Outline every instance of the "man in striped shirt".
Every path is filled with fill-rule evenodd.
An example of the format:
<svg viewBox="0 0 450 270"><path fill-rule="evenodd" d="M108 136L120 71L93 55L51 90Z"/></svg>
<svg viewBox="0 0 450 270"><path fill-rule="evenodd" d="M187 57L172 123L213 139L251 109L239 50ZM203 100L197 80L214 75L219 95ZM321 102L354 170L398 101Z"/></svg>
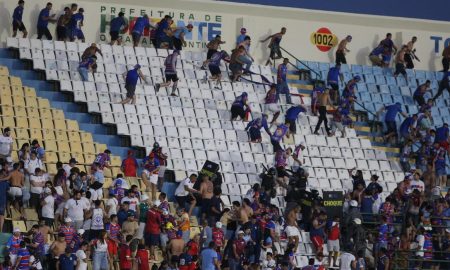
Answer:
<svg viewBox="0 0 450 270"><path fill-rule="evenodd" d="M176 70L177 58L180 54L180 50L174 50L172 54L168 55L166 59L164 64L165 66L165 77L166 79L164 83L157 83L155 86L155 91L158 92L161 86L162 87L166 87L170 86L173 81L172 91L171 96L177 96L175 93L177 86L178 79Z"/></svg>
<svg viewBox="0 0 450 270"><path fill-rule="evenodd" d="M115 266L114 261L118 259L118 245L120 244L121 240L121 234L120 236L121 227L119 223L118 225L118 220L117 215L114 214L110 216L110 223L106 224L105 228L108 234L108 245L109 261L110 269L116 269Z"/></svg>
<svg viewBox="0 0 450 270"><path fill-rule="evenodd" d="M30 253L26 247L26 243L23 241L21 242L20 243L20 247L17 254L17 258L14 269L23 270L29 270L30 268Z"/></svg>

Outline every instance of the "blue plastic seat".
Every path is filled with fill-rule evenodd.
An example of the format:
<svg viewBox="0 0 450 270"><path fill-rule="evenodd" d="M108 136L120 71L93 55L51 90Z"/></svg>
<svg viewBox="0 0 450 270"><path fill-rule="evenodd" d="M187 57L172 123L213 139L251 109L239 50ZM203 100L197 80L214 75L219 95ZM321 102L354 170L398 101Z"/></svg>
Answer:
<svg viewBox="0 0 450 270"><path fill-rule="evenodd" d="M316 71L319 70L319 63L314 61L307 61L307 65L312 69Z"/></svg>
<svg viewBox="0 0 450 270"><path fill-rule="evenodd" d="M442 74L444 73L440 71L436 71L435 74L435 76L436 80L440 80L438 81L442 80L444 74Z"/></svg>
<svg viewBox="0 0 450 270"><path fill-rule="evenodd" d="M368 66L364 65L362 68L363 75L364 74L373 74L373 68L372 66Z"/></svg>
<svg viewBox="0 0 450 270"><path fill-rule="evenodd" d="M351 69L352 73L357 73L361 74L363 70L361 65L351 65Z"/></svg>
<svg viewBox="0 0 450 270"><path fill-rule="evenodd" d="M431 71L426 71L426 79L431 80L437 79L435 77L435 72Z"/></svg>
<svg viewBox="0 0 450 270"><path fill-rule="evenodd" d="M373 84L367 84L367 88L370 93L377 93L379 92L377 87L376 84L372 83Z"/></svg>
<svg viewBox="0 0 450 270"><path fill-rule="evenodd" d="M390 92L389 86L385 84L381 84L383 85L378 85L379 89L379 92L383 94L389 94Z"/></svg>
<svg viewBox="0 0 450 270"><path fill-rule="evenodd" d="M360 83L362 82L358 83L357 84L357 88L358 92L366 92L368 91L367 87L365 83Z"/></svg>
<svg viewBox="0 0 450 270"><path fill-rule="evenodd" d="M358 92L359 96L359 98L362 102L371 101L371 96L369 92Z"/></svg>
<svg viewBox="0 0 450 270"><path fill-rule="evenodd" d="M401 95L400 87L399 87L395 85L391 85L389 86L390 92L391 94L396 95Z"/></svg>
<svg viewBox="0 0 450 270"><path fill-rule="evenodd" d="M392 95L393 103L397 103L398 102L402 104L403 102L403 97L400 95Z"/></svg>
<svg viewBox="0 0 450 270"><path fill-rule="evenodd" d="M382 97L382 102L386 104L388 104L392 103L392 96L387 94L383 94Z"/></svg>
<svg viewBox="0 0 450 270"><path fill-rule="evenodd" d="M386 84L386 80L384 76L382 75L375 75L375 82L378 84L383 85L381 84Z"/></svg>
<svg viewBox="0 0 450 270"><path fill-rule="evenodd" d="M413 69L406 69L407 76L410 77L415 77L415 74Z"/></svg>
<svg viewBox="0 0 450 270"><path fill-rule="evenodd" d="M394 73L392 68L383 68L383 74L386 76L393 76L393 72Z"/></svg>
<svg viewBox="0 0 450 270"><path fill-rule="evenodd" d="M328 71L330 67L330 64L328 63L321 63L323 62L319 63L319 70L324 71Z"/></svg>
<svg viewBox="0 0 450 270"><path fill-rule="evenodd" d="M306 65L305 65L306 64L308 64L306 62L300 63L302 62L298 62L297 60L297 68L302 69L308 69ZM305 63L305 64L304 64L303 63Z"/></svg>
<svg viewBox="0 0 450 270"><path fill-rule="evenodd" d="M364 77L364 79L367 84L371 83L375 83L375 77L371 74L365 74Z"/></svg>
<svg viewBox="0 0 450 270"><path fill-rule="evenodd" d="M412 77L408 77L408 86L413 87L417 87L417 81L416 79Z"/></svg>
<svg viewBox="0 0 450 270"><path fill-rule="evenodd" d="M416 76L414 76L418 79L426 79L426 75L425 71L421 70L416 70L415 72Z"/></svg>
<svg viewBox="0 0 450 270"><path fill-rule="evenodd" d="M407 85L406 82L405 78L403 76L399 75L396 79L397 83L398 86L403 87L401 86L405 86Z"/></svg>
<svg viewBox="0 0 450 270"><path fill-rule="evenodd" d="M411 93L410 88L406 86L402 86L401 88L400 86L401 95L406 96L412 96Z"/></svg>
<svg viewBox="0 0 450 270"><path fill-rule="evenodd" d="M440 109L439 107L439 112L442 117L446 117L450 116L449 112L447 107L441 107Z"/></svg>
<svg viewBox="0 0 450 270"><path fill-rule="evenodd" d="M416 114L418 111L418 109L416 105L410 105L406 106L406 107L408 114L413 115L411 114Z"/></svg>
<svg viewBox="0 0 450 270"><path fill-rule="evenodd" d="M341 64L341 68L340 69L342 73L345 73L348 72L346 73L350 72L350 68L349 67L347 64Z"/></svg>
<svg viewBox="0 0 450 270"><path fill-rule="evenodd" d="M386 81L387 85L391 86L392 85L397 85L396 82L395 78L392 76L385 76Z"/></svg>
<svg viewBox="0 0 450 270"><path fill-rule="evenodd" d="M412 97L410 96L403 96L403 103L406 105L413 105L414 103L414 101Z"/></svg>
<svg viewBox="0 0 450 270"><path fill-rule="evenodd" d="M383 69L380 67L375 66L374 68L373 66L373 74L376 75L383 75Z"/></svg>
<svg viewBox="0 0 450 270"><path fill-rule="evenodd" d="M386 101L382 100L382 98L381 94L375 93L376 94L371 94L372 100L374 102L379 103L383 103Z"/></svg>

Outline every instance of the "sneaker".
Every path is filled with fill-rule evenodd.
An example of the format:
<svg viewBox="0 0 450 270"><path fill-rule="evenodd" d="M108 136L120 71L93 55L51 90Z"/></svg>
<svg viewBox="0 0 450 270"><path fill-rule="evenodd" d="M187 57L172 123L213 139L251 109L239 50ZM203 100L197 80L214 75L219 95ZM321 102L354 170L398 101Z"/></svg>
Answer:
<svg viewBox="0 0 450 270"><path fill-rule="evenodd" d="M172 94L170 96L176 97L178 96L174 93L170 93Z"/></svg>
<svg viewBox="0 0 450 270"><path fill-rule="evenodd" d="M221 87L219 86L215 86L214 89L222 90L221 89Z"/></svg>
<svg viewBox="0 0 450 270"><path fill-rule="evenodd" d="M159 92L160 86L160 85L158 82L155 86L155 91L158 92Z"/></svg>

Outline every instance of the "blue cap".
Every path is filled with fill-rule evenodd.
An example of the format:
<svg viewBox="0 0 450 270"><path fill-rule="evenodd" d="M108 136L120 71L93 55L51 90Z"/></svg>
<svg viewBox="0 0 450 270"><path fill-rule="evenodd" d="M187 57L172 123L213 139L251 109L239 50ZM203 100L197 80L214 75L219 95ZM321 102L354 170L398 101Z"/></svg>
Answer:
<svg viewBox="0 0 450 270"><path fill-rule="evenodd" d="M243 92L242 95L244 97L248 96L247 92Z"/></svg>
<svg viewBox="0 0 450 270"><path fill-rule="evenodd" d="M137 64L133 67L136 69L140 69L141 68L140 64Z"/></svg>
<svg viewBox="0 0 450 270"><path fill-rule="evenodd" d="M361 77L358 75L356 75L356 77L355 75L353 79L356 80L361 80Z"/></svg>

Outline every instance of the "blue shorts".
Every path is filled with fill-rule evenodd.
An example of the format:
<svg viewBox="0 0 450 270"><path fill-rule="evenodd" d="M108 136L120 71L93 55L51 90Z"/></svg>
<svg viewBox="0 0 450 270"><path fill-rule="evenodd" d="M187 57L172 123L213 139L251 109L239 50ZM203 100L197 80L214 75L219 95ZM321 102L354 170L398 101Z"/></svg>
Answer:
<svg viewBox="0 0 450 270"><path fill-rule="evenodd" d="M146 234L145 237L145 241L147 246L159 246L160 244L160 235L158 234Z"/></svg>
<svg viewBox="0 0 450 270"><path fill-rule="evenodd" d="M139 41L141 37L141 33L136 32L132 32L132 37L133 41Z"/></svg>
<svg viewBox="0 0 450 270"><path fill-rule="evenodd" d="M83 33L81 29L72 29L70 34L70 38L73 39L75 39L75 37L78 39L83 39L85 38Z"/></svg>
<svg viewBox="0 0 450 270"><path fill-rule="evenodd" d="M287 82L280 82L282 83L277 83L277 93L280 94L289 94L289 84L288 86Z"/></svg>
<svg viewBox="0 0 450 270"><path fill-rule="evenodd" d="M387 55L384 55L383 53L382 58L383 62L387 64L389 64L391 60L392 56L391 54Z"/></svg>
<svg viewBox="0 0 450 270"><path fill-rule="evenodd" d="M447 175L446 170L445 168L436 168L436 176L443 176Z"/></svg>

